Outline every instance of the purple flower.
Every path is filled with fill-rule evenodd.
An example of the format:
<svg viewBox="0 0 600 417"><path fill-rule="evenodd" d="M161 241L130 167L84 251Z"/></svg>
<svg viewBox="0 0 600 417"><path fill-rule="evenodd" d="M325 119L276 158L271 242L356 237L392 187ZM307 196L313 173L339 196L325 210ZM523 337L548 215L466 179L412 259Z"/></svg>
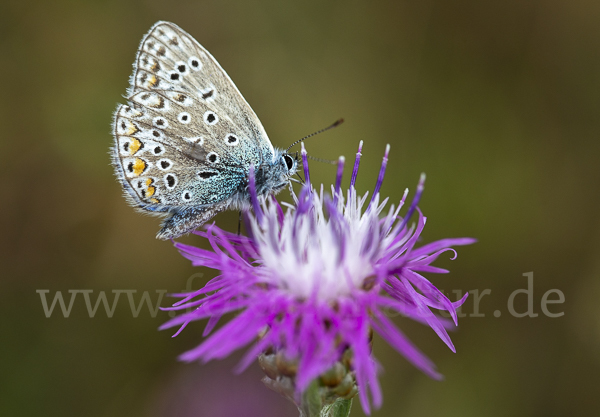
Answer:
<svg viewBox="0 0 600 417"><path fill-rule="evenodd" d="M251 345L239 365L239 370L243 370L264 352L278 352L295 364L293 386L297 395L305 390L309 384L344 360L352 377L356 381L363 410L369 414L371 401L376 408L383 402L377 377L378 365L371 352L371 334L373 330L418 368L433 378L440 378L433 363L410 342L385 313L393 311L430 326L451 350L456 351L446 331L457 323L456 310L467 298L452 302L420 273L445 273L449 271L430 265L445 251L456 252L450 247L474 243L472 238L444 239L415 248L427 220L417 207L424 185L423 175L412 202L403 218L398 215L406 200L407 190L397 207L392 206L384 212L387 200L380 201L379 190L384 177L389 149L388 144L372 198L357 195L354 188L362 149L361 141L352 174L350 188L344 193L340 187L344 160L340 158L336 183L332 188L332 197L311 187L306 152L303 145L302 156L306 183L292 205L285 205L286 210L273 198L258 202L252 171L249 180L253 211L244 215L248 236L232 234L213 225L195 233L208 239L213 250L207 250L179 243L174 244L195 266L205 266L221 272L203 288L190 294L176 294L183 298L170 309L189 311L165 323L162 328L181 325L181 329L194 320L209 319L203 335L209 335L222 315L232 312L239 313L197 347L183 354L181 358L187 361L223 358L240 348ZM455 324L434 314L432 309L449 311ZM416 210L419 215L415 225L409 226L408 221Z"/></svg>

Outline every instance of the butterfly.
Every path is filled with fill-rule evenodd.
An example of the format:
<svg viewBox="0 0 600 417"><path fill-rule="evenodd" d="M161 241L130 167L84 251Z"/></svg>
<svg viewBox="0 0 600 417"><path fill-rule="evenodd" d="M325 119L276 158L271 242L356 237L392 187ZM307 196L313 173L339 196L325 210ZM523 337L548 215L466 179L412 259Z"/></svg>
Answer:
<svg viewBox="0 0 600 417"><path fill-rule="evenodd" d="M171 239L193 231L222 211L228 209L242 209L250 206L249 171L254 166L257 195L264 196L277 193L288 185L297 168L297 158L282 150L274 148L258 118L227 74L209 52L190 35L173 23L158 21L141 40L126 98L127 104L118 106L113 119L114 144L111 151L116 174L130 203L145 213L166 216L157 235L158 239Z"/></svg>

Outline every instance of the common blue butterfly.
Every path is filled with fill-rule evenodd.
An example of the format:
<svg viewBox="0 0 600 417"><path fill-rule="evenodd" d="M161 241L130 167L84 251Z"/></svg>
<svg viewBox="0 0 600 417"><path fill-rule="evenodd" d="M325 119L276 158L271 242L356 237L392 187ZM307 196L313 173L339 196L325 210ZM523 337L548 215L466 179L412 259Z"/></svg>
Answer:
<svg viewBox="0 0 600 417"><path fill-rule="evenodd" d="M113 121L114 145L112 149L112 157L117 176L130 203L144 212L166 216L157 235L159 239L175 238L196 229L221 211L228 209L241 209L249 205L248 177L251 166L255 167L256 188L258 196L276 193L288 185L297 168L297 160L285 151L274 148L258 118L229 77L214 58L190 35L173 23L160 21L155 24L143 38L138 51L126 98L127 104L118 106Z"/></svg>

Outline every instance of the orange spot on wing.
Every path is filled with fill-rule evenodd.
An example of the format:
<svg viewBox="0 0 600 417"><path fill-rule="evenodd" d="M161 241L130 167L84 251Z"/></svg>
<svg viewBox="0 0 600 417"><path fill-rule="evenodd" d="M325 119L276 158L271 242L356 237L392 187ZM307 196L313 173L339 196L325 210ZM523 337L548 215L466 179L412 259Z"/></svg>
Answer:
<svg viewBox="0 0 600 417"><path fill-rule="evenodd" d="M130 122L127 130L125 134L128 135L132 135L138 132L139 130L134 124Z"/></svg>
<svg viewBox="0 0 600 417"><path fill-rule="evenodd" d="M133 174L137 176L139 176L146 169L147 165L145 161L139 158L136 158L135 162L133 164Z"/></svg>
<svg viewBox="0 0 600 417"><path fill-rule="evenodd" d="M142 144L139 140L135 138L130 138L132 139L129 145L129 150L131 155L133 155L141 148Z"/></svg>
<svg viewBox="0 0 600 417"><path fill-rule="evenodd" d="M151 198L150 200L152 203L159 204L160 202L159 200L155 198Z"/></svg>
<svg viewBox="0 0 600 417"><path fill-rule="evenodd" d="M146 195L147 197L151 197L155 193L156 189L155 187L151 186L149 187L148 187L146 191Z"/></svg>

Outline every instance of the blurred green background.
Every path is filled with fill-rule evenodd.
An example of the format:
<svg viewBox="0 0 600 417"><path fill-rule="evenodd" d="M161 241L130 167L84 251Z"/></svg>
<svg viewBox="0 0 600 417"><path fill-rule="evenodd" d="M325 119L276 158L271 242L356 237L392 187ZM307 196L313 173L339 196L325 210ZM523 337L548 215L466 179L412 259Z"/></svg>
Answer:
<svg viewBox="0 0 600 417"><path fill-rule="evenodd" d="M413 190L422 171L429 176L421 206L428 219L423 241L453 236L478 237L478 244L460 249L458 260L440 259L438 265L451 268L451 275L430 277L445 292L489 289L475 316L472 296L464 307L459 330L452 335L458 353L452 354L430 329L399 318L398 323L447 378L442 383L428 379L376 337L374 351L383 366L384 405L375 416L590 416L600 408L600 316L598 309L600 262L600 164L600 2L587 0L426 1L65 1L3 1L0 5L0 117L2 190L0 312L0 416L296 416L294 408L261 385L257 366L236 377L231 371L239 356L205 365L178 363L176 356L200 342L203 325L195 324L174 339L156 328L169 317L162 311L153 318L145 307L135 319L123 293L111 319L102 308L90 319L81 294L76 296L70 316L65 319L58 308L46 319L38 290L45 289L50 303L56 292L88 288L94 302L99 292L134 288L136 303L146 290L156 303L156 290L181 291L188 281L197 289L212 273L192 268L169 243L155 240L159 219L138 214L125 203L109 162L112 111L123 99L139 40L156 20L171 20L189 32L219 60L261 119L275 146L283 146L344 116L346 124L306 143L311 155L334 159L343 154L351 161L359 140L366 141L357 188L362 192L372 189L386 142L391 144L390 162L382 193L398 201L405 186ZM510 293L528 285L523 273L534 272L533 307L538 317L515 318L506 309ZM565 314L552 319L541 312L541 298L550 288L564 292L566 302L549 306L550 311ZM311 163L313 183L331 183L335 167ZM237 213L223 213L216 218L217 224L235 231ZM516 311L527 311L525 294L516 295ZM352 416L364 415L356 402ZM200 238L182 239L204 246Z"/></svg>

